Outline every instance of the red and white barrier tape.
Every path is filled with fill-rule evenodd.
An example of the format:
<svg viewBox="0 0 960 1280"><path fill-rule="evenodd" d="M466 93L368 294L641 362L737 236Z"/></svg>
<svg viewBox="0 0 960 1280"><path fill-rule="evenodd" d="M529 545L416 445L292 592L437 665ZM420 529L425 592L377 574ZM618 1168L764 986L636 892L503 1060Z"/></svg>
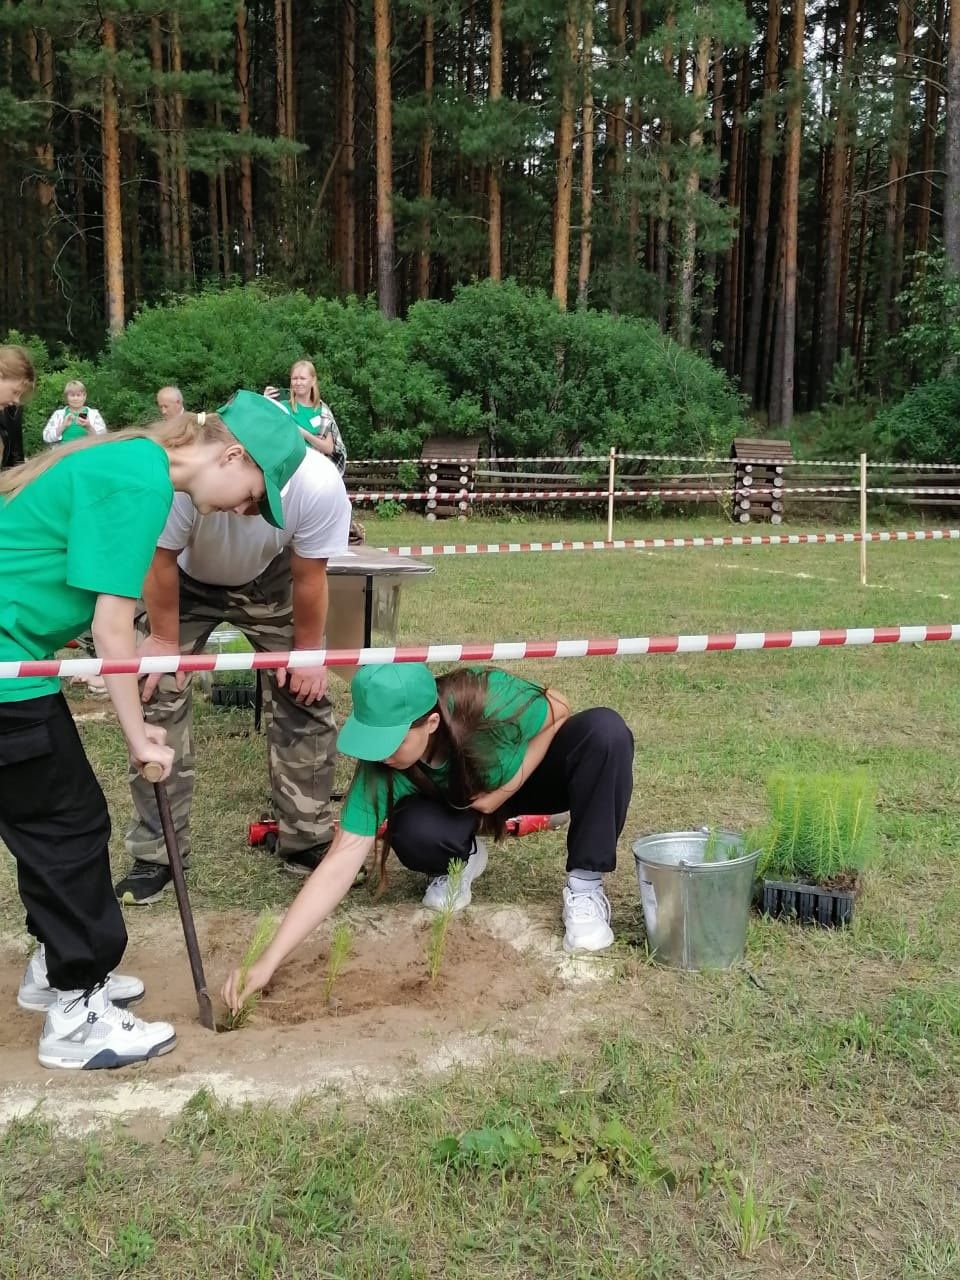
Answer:
<svg viewBox="0 0 960 1280"><path fill-rule="evenodd" d="M495 463L499 466L508 463L533 463L608 464L611 456L607 453L598 455L568 456L517 456L492 458L471 458L456 456L425 459L409 458L350 459L347 466L368 467L407 464L428 469L432 466L456 464L475 467L480 463ZM618 453L614 454L617 461L670 462L688 462L709 464L724 467L771 466L859 468L860 460L814 460L791 458L740 458L671 454ZM960 471L960 463L925 463L908 461L894 462L868 459L867 467L898 471Z"/></svg>
<svg viewBox="0 0 960 1280"><path fill-rule="evenodd" d="M646 489L621 488L611 491L602 489L580 490L565 489L547 490L448 491L390 491L358 492L348 495L354 503L392 501L434 501L444 503L461 503L580 500L671 498L675 499L732 496L738 499L764 496L783 497L841 494L857 495L861 488L856 485L840 485L787 487L763 485L746 487L690 488L669 488L661 487ZM960 487L867 487L868 495L909 496L960 496Z"/></svg>
<svg viewBox="0 0 960 1280"><path fill-rule="evenodd" d="M187 671L273 669L417 662L434 663L484 662L710 652L719 651L862 646L960 640L960 623L859 628L653 636L542 641L510 641L336 650L307 650L283 652L187 655L123 660L92 660L0 661L0 679L127 674L141 675Z"/></svg>
<svg viewBox="0 0 960 1280"><path fill-rule="evenodd" d="M756 535L728 535L689 537L659 537L612 540L571 540L540 542L402 545L376 548L385 553L415 557L626 549L649 550L694 548L805 545L828 545L858 543L862 540L860 532L814 533ZM870 543L883 543L960 540L960 529L906 531L870 531L865 540Z"/></svg>

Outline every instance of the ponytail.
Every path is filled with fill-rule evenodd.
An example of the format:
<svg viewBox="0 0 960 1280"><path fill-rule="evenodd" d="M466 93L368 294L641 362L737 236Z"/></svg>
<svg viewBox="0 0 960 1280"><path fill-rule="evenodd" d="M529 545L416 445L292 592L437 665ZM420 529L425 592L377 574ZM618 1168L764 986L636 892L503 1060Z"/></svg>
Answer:
<svg viewBox="0 0 960 1280"><path fill-rule="evenodd" d="M109 447L126 440L137 439L151 439L168 451L198 444L221 443L225 445L238 443L217 413L198 414L185 412L172 419L163 419L141 428L132 428L67 443L32 457L20 465L0 473L0 497L13 498L35 479L70 455L89 449ZM0 354L9 348L0 348Z"/></svg>

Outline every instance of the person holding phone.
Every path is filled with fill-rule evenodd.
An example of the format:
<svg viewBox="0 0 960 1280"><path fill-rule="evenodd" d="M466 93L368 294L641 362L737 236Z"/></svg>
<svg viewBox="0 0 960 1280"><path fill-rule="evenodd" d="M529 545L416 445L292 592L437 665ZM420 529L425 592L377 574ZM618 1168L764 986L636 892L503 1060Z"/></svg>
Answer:
<svg viewBox="0 0 960 1280"><path fill-rule="evenodd" d="M289 389L287 399L276 386L265 387L264 395L281 404L292 414L308 445L331 458L341 475L345 472L347 456L341 435L332 411L320 398L317 375L313 363L302 358L292 366L289 376Z"/></svg>
<svg viewBox="0 0 960 1280"><path fill-rule="evenodd" d="M43 430L43 441L48 444L66 443L107 432L106 423L98 410L87 405L87 389L81 380L72 380L67 382L64 389L67 405L54 411Z"/></svg>

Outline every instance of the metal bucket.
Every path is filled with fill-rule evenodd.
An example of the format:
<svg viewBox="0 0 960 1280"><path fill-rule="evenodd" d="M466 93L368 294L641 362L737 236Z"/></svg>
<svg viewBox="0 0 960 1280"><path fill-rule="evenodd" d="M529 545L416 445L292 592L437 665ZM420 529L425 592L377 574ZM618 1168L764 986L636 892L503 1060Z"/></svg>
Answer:
<svg viewBox="0 0 960 1280"><path fill-rule="evenodd" d="M743 839L736 833L718 830L714 837L715 861L703 861L710 832L703 830L652 835L634 842L633 847L649 945L654 956L660 963L684 969L726 968L742 960L759 850L745 854Z"/></svg>

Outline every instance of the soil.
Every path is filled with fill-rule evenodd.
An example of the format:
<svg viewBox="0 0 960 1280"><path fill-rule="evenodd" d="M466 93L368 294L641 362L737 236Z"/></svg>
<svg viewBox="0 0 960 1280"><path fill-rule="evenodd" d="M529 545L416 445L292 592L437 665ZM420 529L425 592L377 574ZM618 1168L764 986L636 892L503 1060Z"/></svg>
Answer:
<svg viewBox="0 0 960 1280"><path fill-rule="evenodd" d="M0 939L0 986L7 994L7 1014L0 1024L0 1124L37 1106L69 1127L85 1129L113 1115L127 1120L139 1113L173 1117L196 1090L206 1084L225 1100L293 1100L302 1094L331 1084L384 1094L402 1090L404 1069L445 1070L457 1062L480 1062L506 1043L523 1052L555 1046L558 1031L576 1029L593 1015L589 989L603 972L602 958L575 960L564 955L556 912L537 914L517 908L472 908L450 926L438 982L428 979L426 953L431 916L421 908L393 906L388 909L358 908L348 915L354 932L351 952L325 1005L322 996L331 929L324 927L280 970L244 1029L217 1034L203 1030L198 1021L195 995L177 917L142 914L128 920L132 938L120 969L142 977L148 992L135 1011L147 1019L166 1019L175 1025L179 1039L173 1052L148 1063L114 1071L82 1072L50 1071L40 1066L35 1053L43 1015L20 1011L13 1002L26 957L26 939ZM208 985L220 1024L224 1013L218 988L251 936L255 917L236 912L199 917L197 922Z"/></svg>

